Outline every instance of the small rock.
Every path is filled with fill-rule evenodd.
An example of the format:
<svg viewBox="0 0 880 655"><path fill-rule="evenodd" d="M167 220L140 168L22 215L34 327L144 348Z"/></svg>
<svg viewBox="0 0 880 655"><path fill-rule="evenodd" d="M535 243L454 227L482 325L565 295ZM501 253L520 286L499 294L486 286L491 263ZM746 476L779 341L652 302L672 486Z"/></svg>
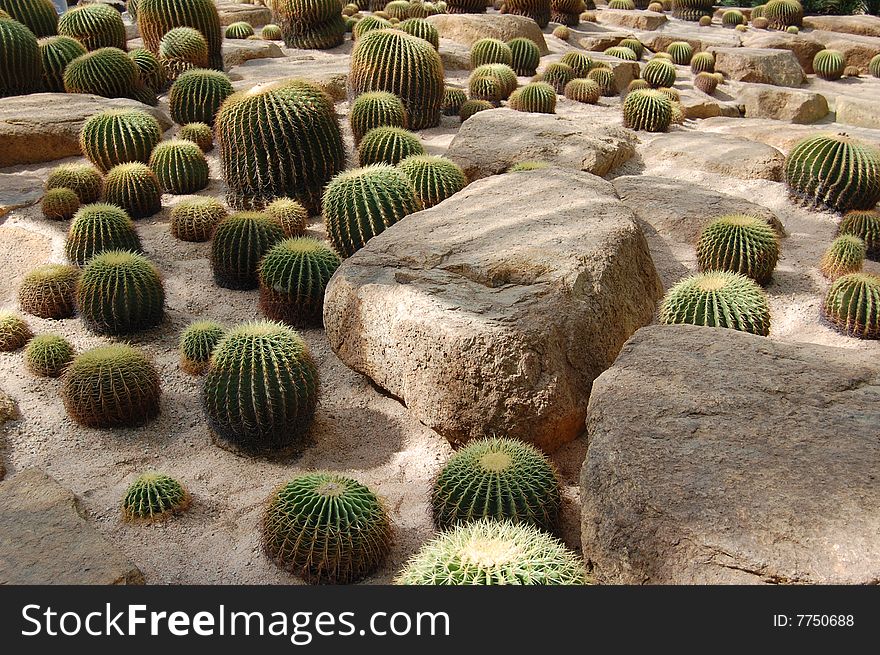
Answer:
<svg viewBox="0 0 880 655"><path fill-rule="evenodd" d="M667 22L667 18L665 14L646 11L627 11L603 9L602 11L596 13L597 21L601 24L607 24L636 30L655 31Z"/></svg>
<svg viewBox="0 0 880 655"><path fill-rule="evenodd" d="M280 58L285 56L281 48L275 43L271 41L238 39L224 39L222 47L222 53L227 70L253 59Z"/></svg>

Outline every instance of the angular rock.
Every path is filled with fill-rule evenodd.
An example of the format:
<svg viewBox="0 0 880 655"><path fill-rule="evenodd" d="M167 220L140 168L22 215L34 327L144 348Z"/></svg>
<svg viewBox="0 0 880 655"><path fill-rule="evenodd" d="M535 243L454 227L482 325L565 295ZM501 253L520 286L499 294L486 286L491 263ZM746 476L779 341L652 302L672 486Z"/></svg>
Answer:
<svg viewBox="0 0 880 655"><path fill-rule="evenodd" d="M708 171L731 177L746 179L760 178L776 181L781 181L784 162L783 154L771 146L746 139L702 131L679 130L671 133L662 135L643 145L639 150L645 161L658 161L674 160L679 166L693 170Z"/></svg>
<svg viewBox="0 0 880 655"><path fill-rule="evenodd" d="M880 114L876 100L841 95L837 97L836 104L836 121L843 124L875 129L880 129Z"/></svg>
<svg viewBox="0 0 880 655"><path fill-rule="evenodd" d="M744 117L749 118L766 118L804 124L813 123L825 117L829 110L828 103L825 97L818 93L763 84L744 84L740 90L737 98L744 108Z"/></svg>
<svg viewBox="0 0 880 655"><path fill-rule="evenodd" d="M712 30L705 34L694 31L679 31L662 30L655 32L638 32L636 36L649 49L654 52L665 51L670 43L678 41L683 41L691 44L695 51L702 51L714 47L723 47L736 48L741 45L741 39L738 33L731 30L719 31Z"/></svg>
<svg viewBox="0 0 880 655"><path fill-rule="evenodd" d="M79 133L85 120L94 114L106 109L135 108L148 112L158 119L164 131L172 124L165 111L128 99L111 99L85 94L41 93L14 97L0 98L0 161L0 167L49 161L80 154Z"/></svg>
<svg viewBox="0 0 880 655"><path fill-rule="evenodd" d="M713 47L708 49L716 56L715 71L723 73L727 78L739 81L771 84L779 86L797 87L801 85L806 79L798 60L791 51L761 48L723 48Z"/></svg>
<svg viewBox="0 0 880 655"><path fill-rule="evenodd" d="M719 99L714 97L723 93L719 90L712 96L693 89L680 89L680 101L684 108L686 118L703 119L720 116L740 117L741 113L736 103Z"/></svg>
<svg viewBox="0 0 880 655"><path fill-rule="evenodd" d="M803 22L804 27L819 30L857 35L880 37L880 17L867 15L841 16L830 16L805 16Z"/></svg>
<svg viewBox="0 0 880 655"><path fill-rule="evenodd" d="M646 11L632 11L604 9L596 14L597 21L601 24L607 24L637 30L651 31L656 30L662 26L667 22L667 18L665 14Z"/></svg>
<svg viewBox="0 0 880 655"><path fill-rule="evenodd" d="M452 140L446 156L460 165L471 181L504 172L513 164L526 160L541 160L565 168L589 172L599 176L605 175L631 158L635 151L635 137L632 132L619 127L605 125L598 120L590 125L583 120L573 121L554 114L533 114L502 108L478 113L466 121Z"/></svg>
<svg viewBox="0 0 880 655"><path fill-rule="evenodd" d="M441 37L455 41L469 48L476 41L482 38L495 38L505 41L518 37L524 37L532 40L537 44L542 55L547 55L549 51L543 34L534 21L526 17L509 15L463 14L438 14L426 18L438 29Z"/></svg>
<svg viewBox="0 0 880 655"><path fill-rule="evenodd" d="M868 72L868 66L870 61L876 54L880 54L880 37L871 36L846 35L835 32L816 30L809 35L813 38L821 42L825 48L837 50L844 55L847 66L857 66L863 74Z"/></svg>
<svg viewBox="0 0 880 655"><path fill-rule="evenodd" d="M439 52L445 71L454 70L471 70L470 53L470 49L456 42L446 39L441 39L440 44Z"/></svg>
<svg viewBox="0 0 880 655"><path fill-rule="evenodd" d="M259 28L267 24L272 22L272 11L266 7L253 4L233 3L218 3L218 11L220 18L220 22L222 26L227 26L240 21L248 22L255 28Z"/></svg>
<svg viewBox="0 0 880 655"><path fill-rule="evenodd" d="M30 206L40 201L43 194L43 180L37 176L22 174L6 174L0 173L0 219L14 209Z"/></svg>
<svg viewBox="0 0 880 655"><path fill-rule="evenodd" d="M731 330L684 326L651 326L638 331L624 347L614 365L594 382L587 424L589 447L581 474L582 546L599 582L615 584L876 584L880 578L880 490L875 467L880 458L880 369L873 353L808 344L785 343Z"/></svg>
<svg viewBox="0 0 880 655"><path fill-rule="evenodd" d="M222 53L227 70L233 67L238 66L247 61L255 59L274 58L280 58L285 56L281 48L275 43L271 41L240 39L224 39L222 47Z"/></svg>
<svg viewBox="0 0 880 655"><path fill-rule="evenodd" d="M778 49L789 50L794 54L804 71L809 74L813 73L812 61L816 53L824 49L824 45L807 33L791 34L780 31L758 31L743 33L743 46L752 49Z"/></svg>
<svg viewBox="0 0 880 655"><path fill-rule="evenodd" d="M53 479L38 469L25 469L0 484L0 584L85 584L89 585L124 584L144 584L142 572L109 543L88 523L86 511L76 496Z"/></svg>
<svg viewBox="0 0 880 655"><path fill-rule="evenodd" d="M421 421L456 444L495 433L518 438L550 451L581 434L592 379L612 363L622 343L635 329L651 321L662 290L643 235L628 208L620 202L609 183L590 174L554 168L480 179L434 208L408 216L379 235L342 264L326 288L324 321L330 345L343 362L402 400Z"/></svg>
<svg viewBox="0 0 880 655"><path fill-rule="evenodd" d="M632 33L626 32L610 32L592 33L578 38L577 42L581 48L594 52L602 52L608 48L616 46L624 39L630 37Z"/></svg>

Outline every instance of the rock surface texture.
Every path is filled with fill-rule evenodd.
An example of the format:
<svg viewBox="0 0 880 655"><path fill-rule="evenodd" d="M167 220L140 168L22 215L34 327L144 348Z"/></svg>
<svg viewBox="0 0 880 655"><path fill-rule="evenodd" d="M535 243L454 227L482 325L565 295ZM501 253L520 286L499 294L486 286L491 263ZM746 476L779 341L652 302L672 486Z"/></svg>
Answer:
<svg viewBox="0 0 880 655"><path fill-rule="evenodd" d="M522 16L506 15L461 14L437 14L427 18L438 30L441 37L460 43L469 47L476 41L482 38L495 38L506 42L517 37L524 37L532 40L537 44L542 55L549 53L542 31L534 21Z"/></svg>
<svg viewBox="0 0 880 655"><path fill-rule="evenodd" d="M805 82L804 72L798 60L792 52L787 50L756 48L726 48L713 47L707 49L715 55L715 71L723 73L726 78L738 81L762 83L796 88Z"/></svg>
<svg viewBox="0 0 880 655"><path fill-rule="evenodd" d="M764 84L749 84L743 86L738 96L738 101L742 104L744 116L748 118L766 118L802 124L813 123L823 118L828 114L829 108L826 98L818 93Z"/></svg>

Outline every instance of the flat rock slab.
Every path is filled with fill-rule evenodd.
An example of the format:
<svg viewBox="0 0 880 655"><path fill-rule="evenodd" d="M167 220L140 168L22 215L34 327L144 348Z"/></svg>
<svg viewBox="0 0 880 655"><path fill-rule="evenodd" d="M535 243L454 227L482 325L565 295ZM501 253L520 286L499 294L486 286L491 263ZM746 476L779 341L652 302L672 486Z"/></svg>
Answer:
<svg viewBox="0 0 880 655"><path fill-rule="evenodd" d="M821 42L805 33L794 34L778 31L744 32L743 39L743 46L752 49L782 49L792 51L804 71L810 74L814 72L812 62L815 55L825 47Z"/></svg>
<svg viewBox="0 0 880 655"><path fill-rule="evenodd" d="M700 124L700 129L705 133L713 132L764 143L786 153L801 139L820 133L836 134L842 131L855 138L880 148L880 131L833 123L813 125L789 124L782 129L779 121L768 119L751 119L747 121L720 117L708 119Z"/></svg>
<svg viewBox="0 0 880 655"><path fill-rule="evenodd" d="M760 178L779 182L782 178L784 162L783 154L771 146L741 138L700 131L680 130L667 134L659 135L648 143L643 143L639 150L645 161L658 162L674 160L677 165L684 168L709 171L730 177L745 179Z"/></svg>
<svg viewBox="0 0 880 655"><path fill-rule="evenodd" d="M594 382L587 423L589 447L581 475L582 546L599 582L630 584L759 584L764 583L877 584L880 579L880 490L876 477L880 452L880 367L872 353L807 344L788 344L731 330L683 326L651 326L638 331L623 349L614 365Z"/></svg>
<svg viewBox="0 0 880 655"><path fill-rule="evenodd" d="M804 27L821 30L846 33L847 34L880 37L880 17L867 15L845 16L832 16L806 16L803 21Z"/></svg>
<svg viewBox="0 0 880 655"><path fill-rule="evenodd" d="M803 90L764 84L744 84L738 94L738 102L742 104L745 118L765 118L803 124L813 123L825 117L829 111L828 103L825 97L821 94Z"/></svg>
<svg viewBox="0 0 880 655"><path fill-rule="evenodd" d="M649 49L654 52L665 51L669 44L678 41L688 42L696 51L702 51L712 47L721 47L736 48L741 45L741 39L738 33L732 30L709 30L698 32L698 30L678 31L670 29L664 29L655 32L649 31L636 33L637 38Z"/></svg>
<svg viewBox="0 0 880 655"><path fill-rule="evenodd" d="M45 162L81 154L79 143L79 133L85 120L96 113L107 109L136 108L148 112L158 119L164 131L172 124L165 111L128 99L112 99L86 94L41 93L0 99L0 168L21 164Z"/></svg>
<svg viewBox="0 0 880 655"><path fill-rule="evenodd" d="M218 10L221 26L227 26L237 22L242 21L250 23L255 28L259 28L267 24L272 22L272 12L268 7L260 6L255 4L233 3L218 3Z"/></svg>
<svg viewBox="0 0 880 655"><path fill-rule="evenodd" d="M0 584L91 584L144 584L142 572L102 537L87 521L84 509L75 495L39 469L25 469L0 484Z"/></svg>
<svg viewBox="0 0 880 655"><path fill-rule="evenodd" d="M589 172L602 177L631 158L635 151L635 133L619 127L606 126L598 122L590 124L583 120L573 121L554 114L536 114L504 109L495 109L478 113L464 122L451 143L446 156L462 166L469 179L473 180L504 172L513 164L528 160L541 160L565 168Z"/></svg>
<svg viewBox="0 0 880 655"><path fill-rule="evenodd" d="M238 66L247 61L255 59L274 58L280 58L285 56L279 45L271 41L243 39L224 39L222 47L222 53L227 70L233 67Z"/></svg>
<svg viewBox="0 0 880 655"><path fill-rule="evenodd" d="M836 104L836 118L837 122L847 125L876 129L880 129L880 113L876 99L872 100L842 95L837 97Z"/></svg>
<svg viewBox="0 0 880 655"><path fill-rule="evenodd" d="M542 32L535 22L529 18L511 15L463 14L438 14L427 18L438 30L442 38L450 39L468 47L481 38L495 38L506 42L517 37L525 37L534 41L542 55L550 54Z"/></svg>
<svg viewBox="0 0 880 655"><path fill-rule="evenodd" d="M727 78L739 81L771 84L779 86L798 87L806 80L804 72L798 60L791 51L766 48L726 48L712 47L707 49L715 55L715 71L723 73Z"/></svg>
<svg viewBox="0 0 880 655"><path fill-rule="evenodd" d="M491 435L515 437L551 451L581 434L592 380L612 363L624 341L638 328L651 321L662 289L640 227L608 182L587 173L551 168L490 177L476 182L434 208L408 216L373 239L343 263L329 283L325 297L324 323L330 345L343 362L403 401L418 419L456 444Z"/></svg>
<svg viewBox="0 0 880 655"><path fill-rule="evenodd" d="M664 25L667 21L666 14L648 11L638 11L616 10L603 9L602 11L596 13L596 20L601 24L605 24L637 30L652 31L657 29Z"/></svg>
<svg viewBox="0 0 880 655"><path fill-rule="evenodd" d="M303 54L278 58L252 59L230 71L230 76L237 91L247 90L255 86L287 78L294 78L311 82L321 87L336 101L344 100L346 96L346 82L349 69L349 56L338 56L332 57L322 53L308 54L299 51Z"/></svg>
<svg viewBox="0 0 880 655"><path fill-rule="evenodd" d="M729 100L721 99L715 96L728 97L723 89L719 89L711 96L695 89L680 89L680 101L684 109L686 118L697 119L704 119L717 116L740 117L741 113L737 104Z"/></svg>
<svg viewBox="0 0 880 655"><path fill-rule="evenodd" d="M43 179L33 175L18 173L16 174L0 174L0 219L14 209L30 206L40 201L43 194Z"/></svg>
<svg viewBox="0 0 880 655"><path fill-rule="evenodd" d="M575 40L582 49L595 52L602 52L608 48L616 46L624 39L633 35L629 32L611 31L607 32L590 33L583 36L578 35L569 41Z"/></svg>

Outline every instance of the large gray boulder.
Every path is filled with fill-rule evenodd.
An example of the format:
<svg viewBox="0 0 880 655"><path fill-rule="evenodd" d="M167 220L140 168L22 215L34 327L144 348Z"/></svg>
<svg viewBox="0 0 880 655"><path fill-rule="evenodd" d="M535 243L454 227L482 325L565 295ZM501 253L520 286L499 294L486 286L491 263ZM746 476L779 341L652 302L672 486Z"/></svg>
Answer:
<svg viewBox="0 0 880 655"><path fill-rule="evenodd" d="M715 55L715 71L723 74L727 78L738 81L770 84L789 87L797 87L803 84L806 78L798 60L791 51L766 48L712 47L707 50Z"/></svg>
<svg viewBox="0 0 880 655"><path fill-rule="evenodd" d="M880 580L880 494L876 470L880 455L880 368L875 353L807 344L788 344L731 330L683 326L651 326L638 331L623 349L614 365L594 382L587 423L589 447L581 475L582 546L599 582L630 584L758 584L762 583L875 584Z"/></svg>
<svg viewBox="0 0 880 655"><path fill-rule="evenodd" d="M470 47L473 43L482 38L495 38L506 42L514 38L520 37L529 38L537 44L542 55L550 54L542 31L532 19L521 16L509 15L465 14L437 14L427 18L438 30L442 38L448 39Z"/></svg>
<svg viewBox="0 0 880 655"><path fill-rule="evenodd" d="M587 173L552 168L495 176L476 182L436 207L408 216L368 242L366 246L343 262L325 290L324 322L329 343L342 361L400 399L421 421L456 444L493 434L518 438L550 451L581 434L592 381L613 362L622 344L635 330L651 321L662 289L642 233L628 208L619 201L610 183Z"/></svg>

